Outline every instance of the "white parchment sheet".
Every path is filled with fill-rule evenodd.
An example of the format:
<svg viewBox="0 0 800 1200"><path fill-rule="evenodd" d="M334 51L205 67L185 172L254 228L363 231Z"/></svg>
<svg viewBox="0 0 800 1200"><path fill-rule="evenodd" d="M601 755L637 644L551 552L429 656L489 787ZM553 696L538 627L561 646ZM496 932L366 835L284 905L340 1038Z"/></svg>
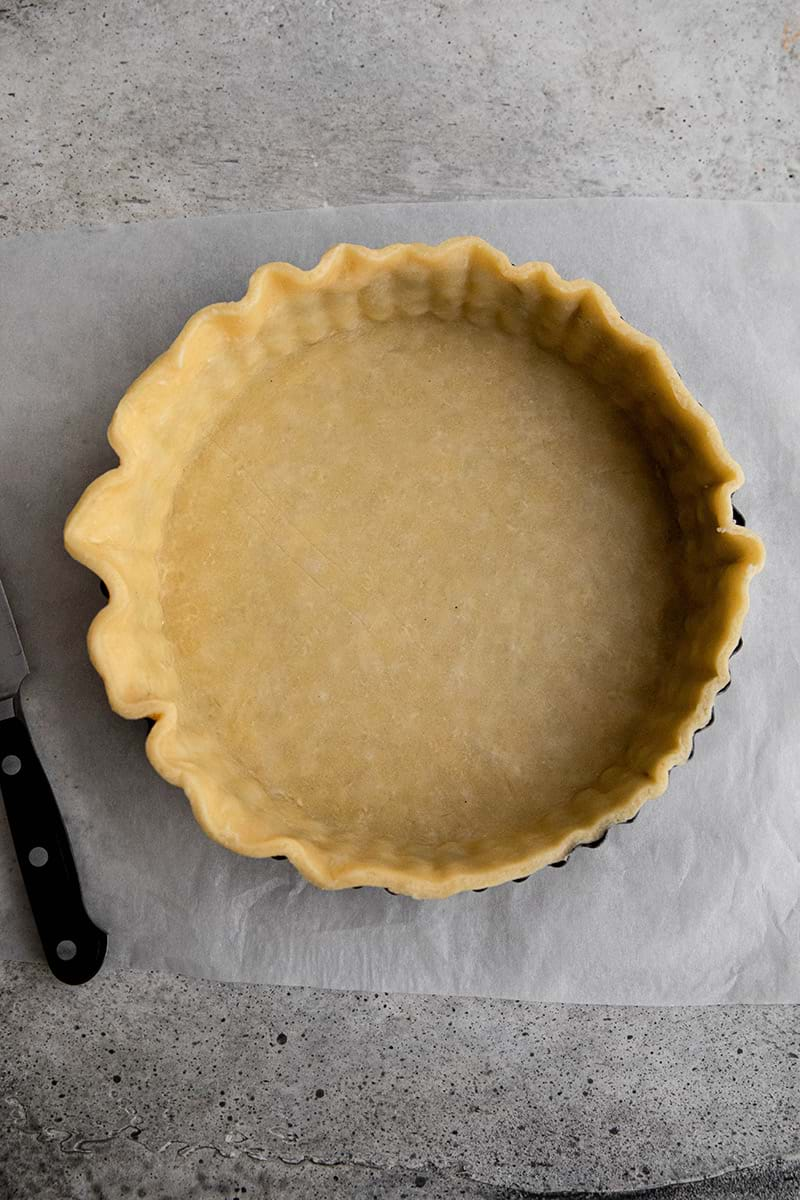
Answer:
<svg viewBox="0 0 800 1200"><path fill-rule="evenodd" d="M109 963L224 979L356 989L480 994L546 1001L651 1004L800 1002L800 208L788 205L607 199L395 205L229 216L20 237L0 241L0 569L33 670L23 695L31 729L69 827L90 913L110 934ZM733 661L733 685L718 701L716 723L699 737L693 762L673 773L667 795L645 807L634 825L613 829L601 849L577 851L562 870L545 869L525 883L424 904L369 889L325 894L302 881L288 863L241 859L206 839L182 795L159 779L144 759L145 726L112 715L85 651L85 628L102 601L96 579L62 551L62 522L86 484L115 461L104 439L108 419L131 380L172 341L187 318L204 303L240 297L253 268L281 258L309 267L336 241L438 240L459 233L479 233L517 260L548 259L565 277L584 276L603 284L628 321L661 340L691 390L713 415L749 479L736 501L767 546L767 569L754 580L743 651ZM0 814L0 956L41 957L4 820Z"/></svg>

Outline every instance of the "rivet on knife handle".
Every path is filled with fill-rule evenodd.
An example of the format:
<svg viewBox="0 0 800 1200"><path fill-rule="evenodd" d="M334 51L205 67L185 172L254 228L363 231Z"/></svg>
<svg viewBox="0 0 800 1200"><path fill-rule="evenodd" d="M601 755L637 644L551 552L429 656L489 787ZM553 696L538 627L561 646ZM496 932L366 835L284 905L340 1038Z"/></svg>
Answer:
<svg viewBox="0 0 800 1200"><path fill-rule="evenodd" d="M103 964L108 936L94 924L84 908L79 881L67 833L47 778L38 758L25 723L17 711L0 720L0 786L21 871L48 964L57 978L66 983L79 984L90 980Z"/></svg>

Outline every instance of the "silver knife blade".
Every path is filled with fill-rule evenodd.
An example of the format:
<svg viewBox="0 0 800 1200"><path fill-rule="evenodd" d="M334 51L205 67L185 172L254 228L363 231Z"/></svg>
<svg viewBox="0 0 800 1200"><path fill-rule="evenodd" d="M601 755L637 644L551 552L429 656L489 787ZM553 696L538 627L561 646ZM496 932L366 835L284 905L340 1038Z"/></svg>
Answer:
<svg viewBox="0 0 800 1200"><path fill-rule="evenodd" d="M29 673L29 668L5 592L0 581L0 701L8 699L16 695L23 681Z"/></svg>

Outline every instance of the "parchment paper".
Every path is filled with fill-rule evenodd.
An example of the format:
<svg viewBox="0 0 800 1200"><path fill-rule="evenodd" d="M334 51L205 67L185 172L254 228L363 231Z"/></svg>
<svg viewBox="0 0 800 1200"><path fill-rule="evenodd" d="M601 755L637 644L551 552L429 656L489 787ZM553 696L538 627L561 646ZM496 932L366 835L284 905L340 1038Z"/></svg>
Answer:
<svg viewBox="0 0 800 1200"><path fill-rule="evenodd" d="M613 199L380 206L186 220L18 237L0 243L0 570L33 668L24 692L25 709L71 834L89 910L110 933L110 963L227 979L354 989L463 993L570 1002L657 1004L800 1001L800 513L800 210L794 206ZM242 295L250 272L265 260L287 259L308 267L335 241L437 240L463 231L482 234L516 260L549 259L564 276L588 276L605 286L628 321L660 338L688 385L712 413L749 479L737 502L767 544L768 568L754 582L743 652L733 660L733 687L718 700L716 724L699 736L693 762L673 773L668 794L647 806L634 825L613 829L601 849L577 851L562 870L545 869L525 883L426 904L369 890L325 894L304 883L287 863L241 859L208 841L195 823L183 795L160 780L145 761L143 725L113 716L85 653L85 628L102 601L95 578L67 557L60 542L64 517L87 483L115 461L104 440L107 423L126 386L171 340L198 306ZM3 818L0 822L0 956L41 957Z"/></svg>

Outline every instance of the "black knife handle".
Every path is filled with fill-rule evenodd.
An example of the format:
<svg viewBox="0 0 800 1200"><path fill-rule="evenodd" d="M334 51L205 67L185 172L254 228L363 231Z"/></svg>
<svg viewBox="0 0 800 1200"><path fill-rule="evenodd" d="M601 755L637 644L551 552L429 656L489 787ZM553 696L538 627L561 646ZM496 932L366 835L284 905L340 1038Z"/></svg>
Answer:
<svg viewBox="0 0 800 1200"><path fill-rule="evenodd" d="M70 984L80 984L92 978L103 964L108 936L91 921L83 905L79 880L66 830L55 799L22 717L16 713L0 721L0 787L17 856L33 914L49 966L57 979Z"/></svg>

